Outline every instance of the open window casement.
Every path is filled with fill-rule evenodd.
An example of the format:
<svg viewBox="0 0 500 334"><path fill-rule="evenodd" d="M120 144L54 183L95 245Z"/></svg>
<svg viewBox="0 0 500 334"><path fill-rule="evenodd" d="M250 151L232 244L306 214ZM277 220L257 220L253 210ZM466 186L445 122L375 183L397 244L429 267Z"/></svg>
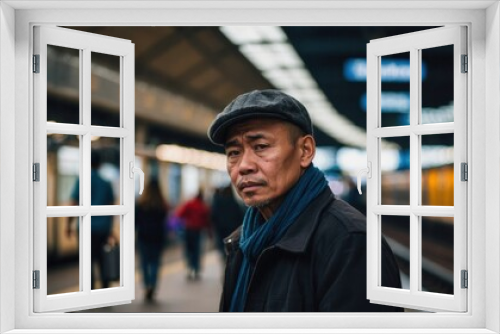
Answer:
<svg viewBox="0 0 500 334"><path fill-rule="evenodd" d="M56 27L36 26L34 32L33 77L34 87L34 236L33 288L35 312L70 311L127 303L134 299L134 172L140 172L134 165L134 45L130 41ZM73 237L78 245L79 263L78 281L69 293L50 293L47 282L49 227L56 223L65 226L57 226L63 231L70 222L76 222ZM115 245L119 250L119 277L111 287L91 289L91 228L98 228L103 216L108 216L114 227ZM52 203L47 199L53 185L48 185L48 170L61 167L54 159L48 159L48 142L54 143L53 138L72 138L76 172L77 181L73 182L77 199L72 203ZM111 125L94 124L92 117L93 102L105 94L106 87L94 86L91 75L92 57L98 52L116 60L119 76L115 80L119 87L114 93L120 120ZM91 150L98 147L99 142L114 142L119 153L115 160L119 169L112 202L105 205L92 205L91 190ZM51 112L47 97L51 89L47 77L58 75L55 71L68 71L53 61L55 49L74 53L72 73L65 73L62 77L74 79L71 84L77 89L59 89L60 95L78 93L79 107L72 120L54 122L49 116ZM65 113L74 112L69 108Z"/></svg>
<svg viewBox="0 0 500 334"><path fill-rule="evenodd" d="M370 302L430 311L448 311L467 312L467 237L466 232L467 184L466 180L467 146L466 116L467 106L467 60L466 27L452 26L432 29L370 41L367 48L367 151L369 174L367 181L367 207L368 259L367 296ZM453 251L452 268L449 275L453 285L452 293L439 293L426 290L421 281L428 261L423 254L427 251L422 230L423 222L429 219L439 220L452 225L451 234ZM383 286L381 250L382 223L386 218L409 223L409 289L398 289ZM382 95L389 85L384 80L383 65L385 59L403 58L409 59L410 66L410 110L406 123L394 125L387 121L382 110ZM430 119L424 104L425 94L441 94L445 88L439 87L423 90L426 69L422 58L436 56L435 48L448 48L452 76L450 90L452 116L444 119ZM384 170L388 157L385 151L398 150L388 146L397 141L409 143L409 193L397 195L402 199L398 203L386 202L382 188L382 178L386 176ZM432 156L437 160L449 154L449 160L446 165L452 187L450 204L442 205L429 202L424 192L424 175L429 164L429 148L439 147L429 139L448 138L448 146Z"/></svg>

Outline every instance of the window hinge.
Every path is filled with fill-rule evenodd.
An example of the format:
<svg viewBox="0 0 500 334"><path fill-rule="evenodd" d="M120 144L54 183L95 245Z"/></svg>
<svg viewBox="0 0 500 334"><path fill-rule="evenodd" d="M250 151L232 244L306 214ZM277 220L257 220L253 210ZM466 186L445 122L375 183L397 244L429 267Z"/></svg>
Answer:
<svg viewBox="0 0 500 334"><path fill-rule="evenodd" d="M33 73L40 73L40 55L36 54L34 55L33 56Z"/></svg>
<svg viewBox="0 0 500 334"><path fill-rule="evenodd" d="M463 289L467 289L468 287L468 271L466 270L461 270L461 288Z"/></svg>
<svg viewBox="0 0 500 334"><path fill-rule="evenodd" d="M40 271L38 270L34 270L33 273L33 289L40 289Z"/></svg>
<svg viewBox="0 0 500 334"><path fill-rule="evenodd" d="M461 181L468 181L468 164L466 163L461 163Z"/></svg>
<svg viewBox="0 0 500 334"><path fill-rule="evenodd" d="M34 163L33 166L33 181L38 182L40 181L40 164L38 163Z"/></svg>
<svg viewBox="0 0 500 334"><path fill-rule="evenodd" d="M461 73L468 73L468 56L466 55L461 55Z"/></svg>

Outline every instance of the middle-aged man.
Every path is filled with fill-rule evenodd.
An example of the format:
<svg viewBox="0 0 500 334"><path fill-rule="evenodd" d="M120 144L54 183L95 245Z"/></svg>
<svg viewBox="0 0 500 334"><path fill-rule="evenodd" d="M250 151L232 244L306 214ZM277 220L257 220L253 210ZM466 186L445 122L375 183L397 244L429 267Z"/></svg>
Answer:
<svg viewBox="0 0 500 334"><path fill-rule="evenodd" d="M220 311L275 312L386 312L403 311L399 308L372 304L366 298L366 218L351 206L333 195L323 174L311 163L316 152L311 120L306 109L299 101L277 90L254 91L238 96L218 115L209 128L208 135L213 143L224 146L227 158L227 169L232 182L241 198L248 207L241 227L226 238L227 261L220 307ZM382 286L401 288L398 268L392 253L384 239L382 245Z"/></svg>

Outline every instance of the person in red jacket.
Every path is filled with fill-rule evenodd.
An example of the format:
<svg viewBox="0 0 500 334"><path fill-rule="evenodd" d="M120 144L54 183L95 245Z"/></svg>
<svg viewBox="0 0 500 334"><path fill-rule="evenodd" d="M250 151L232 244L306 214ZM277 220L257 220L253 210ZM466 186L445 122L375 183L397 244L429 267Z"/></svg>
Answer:
<svg viewBox="0 0 500 334"><path fill-rule="evenodd" d="M203 200L203 194L201 190L196 197L188 201L179 207L175 215L183 220L185 229L185 252L188 269L188 274L187 278L191 280L195 280L199 279L200 275L201 245L201 233L204 229L208 230L210 226L209 219L209 209Z"/></svg>

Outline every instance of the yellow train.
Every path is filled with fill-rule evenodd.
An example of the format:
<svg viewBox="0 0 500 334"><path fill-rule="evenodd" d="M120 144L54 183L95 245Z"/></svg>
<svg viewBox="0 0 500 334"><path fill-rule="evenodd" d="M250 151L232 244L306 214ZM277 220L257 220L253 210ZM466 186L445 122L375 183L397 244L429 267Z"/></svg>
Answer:
<svg viewBox="0 0 500 334"><path fill-rule="evenodd" d="M454 166L451 164L422 170L421 199L421 205L444 206L454 206ZM383 173L381 185L382 197L382 205L409 205L410 200L410 175L409 170L405 170L387 173Z"/></svg>

